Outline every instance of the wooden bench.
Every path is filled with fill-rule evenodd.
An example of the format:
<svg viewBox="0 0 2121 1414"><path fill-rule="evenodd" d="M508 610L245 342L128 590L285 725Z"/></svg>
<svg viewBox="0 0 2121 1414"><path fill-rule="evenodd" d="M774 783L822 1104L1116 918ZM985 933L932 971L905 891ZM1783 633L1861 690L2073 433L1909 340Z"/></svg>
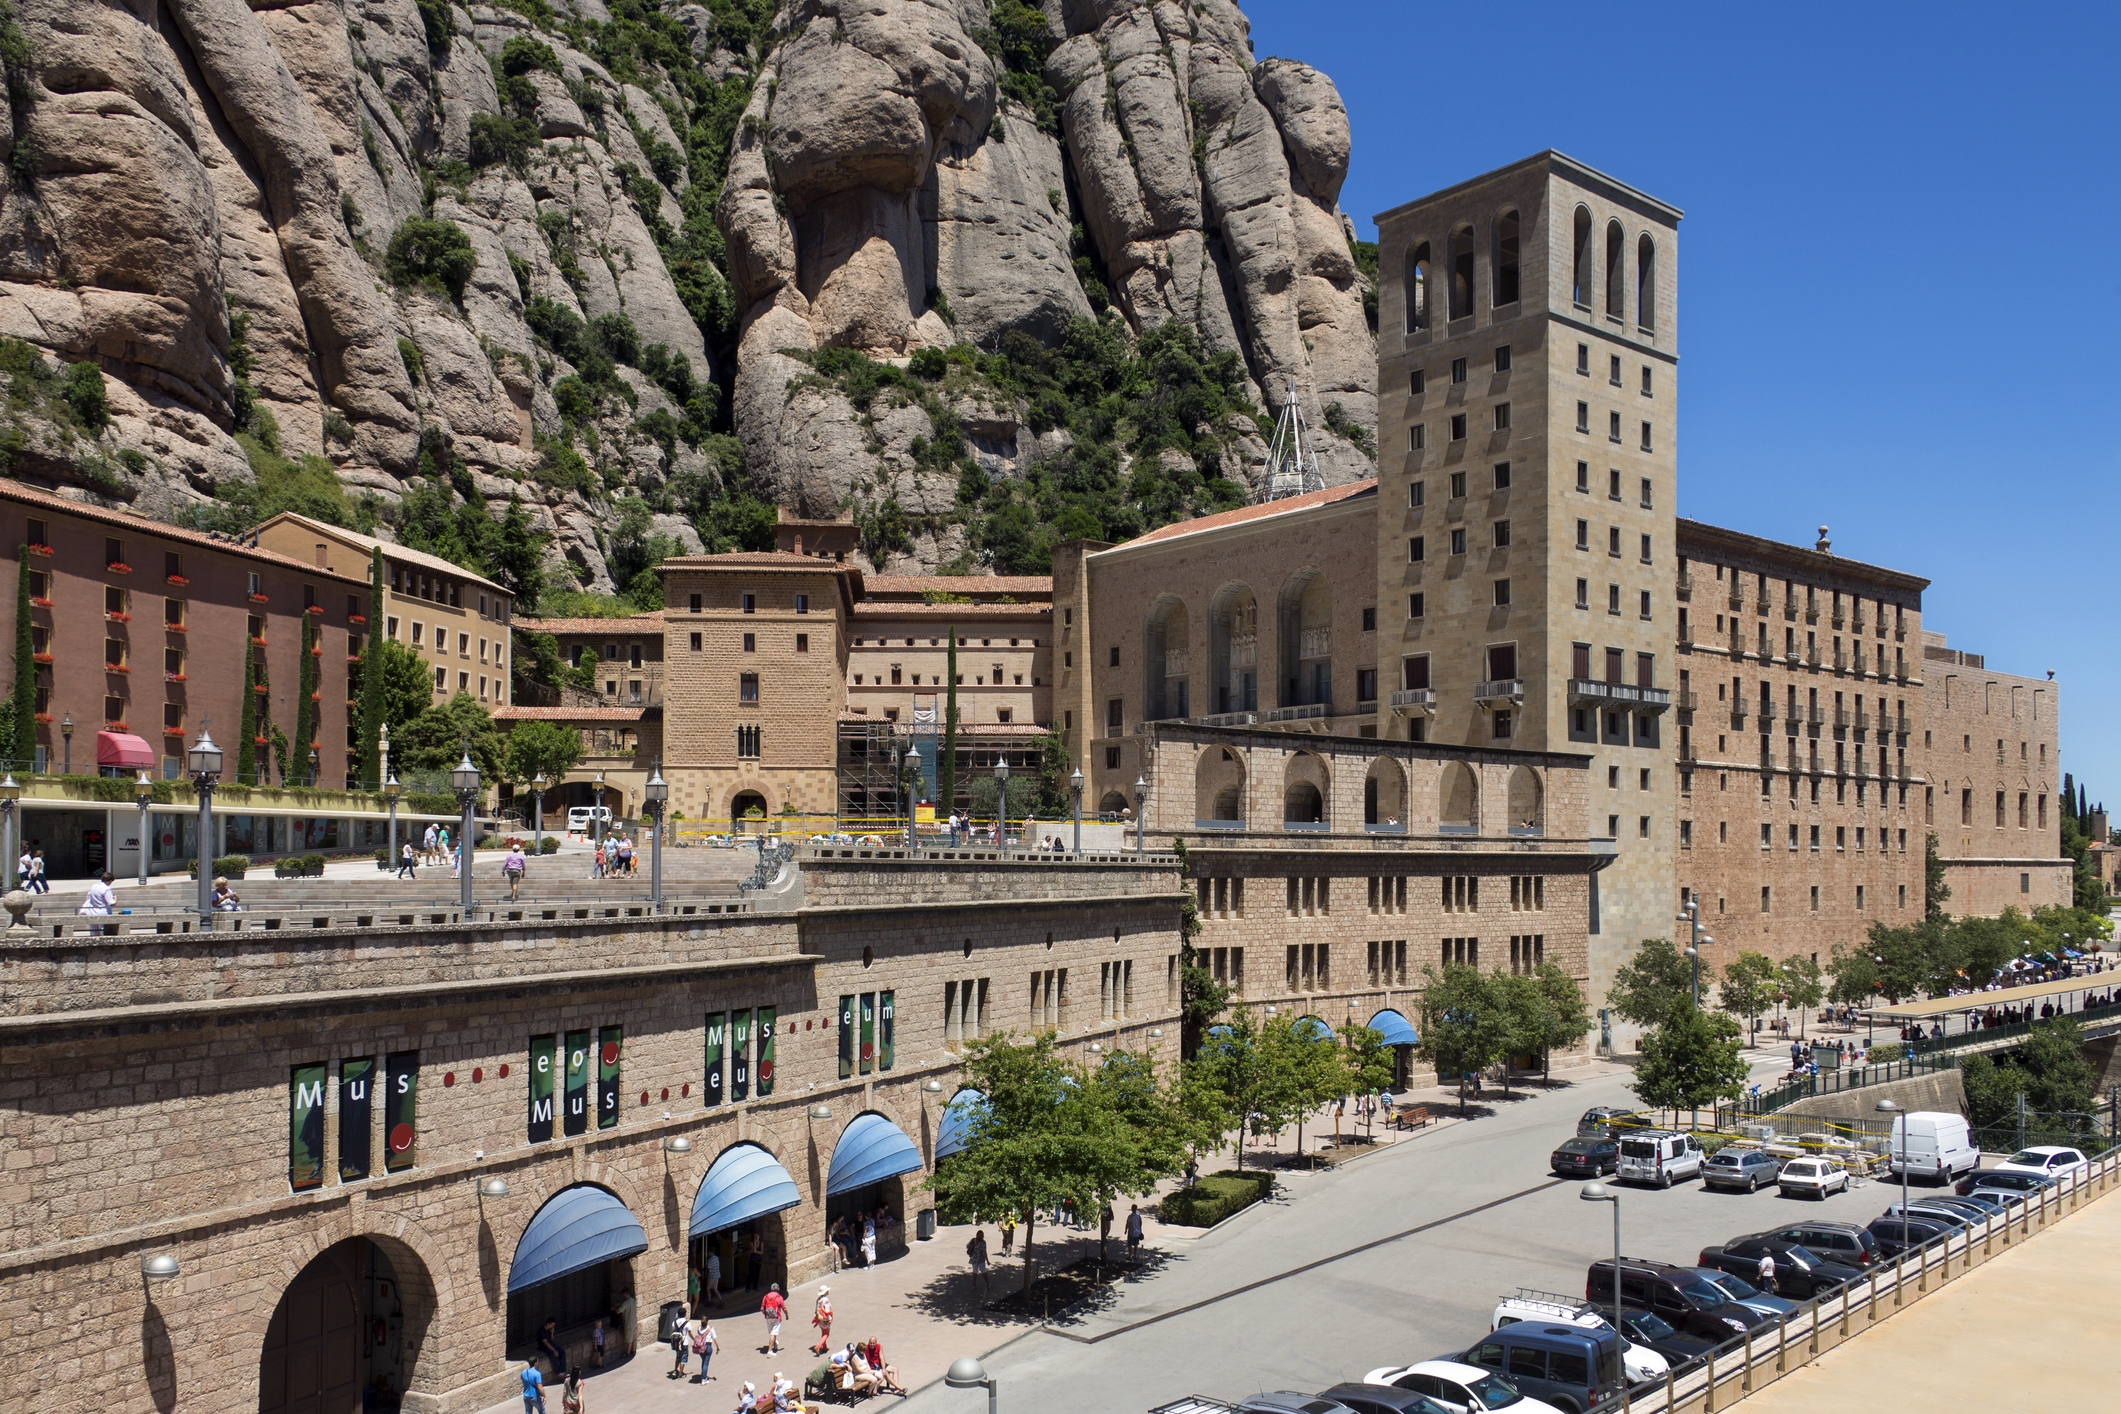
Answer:
<svg viewBox="0 0 2121 1414"><path fill-rule="evenodd" d="M1394 1121L1395 1127L1401 1130L1407 1130L1425 1127L1433 1120L1427 1105L1413 1105L1399 1108L1395 1111Z"/></svg>

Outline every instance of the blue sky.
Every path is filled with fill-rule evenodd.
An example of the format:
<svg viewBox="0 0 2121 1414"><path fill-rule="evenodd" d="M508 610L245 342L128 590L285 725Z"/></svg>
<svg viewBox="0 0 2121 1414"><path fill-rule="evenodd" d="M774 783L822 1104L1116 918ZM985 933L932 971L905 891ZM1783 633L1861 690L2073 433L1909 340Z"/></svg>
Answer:
<svg viewBox="0 0 2121 1414"><path fill-rule="evenodd" d="M2114 614L2103 565L2121 501L2115 437L2121 273L2115 57L2121 50L2121 7L1901 5L1433 7L1377 0L1245 0L1257 55L1301 58L1334 78L1352 115L1355 156L1341 202L1368 239L1374 213L1551 146L1682 208L1679 510L1684 515L1799 544L1829 523L1836 553L1928 576L1924 622L2003 671L2056 675L2061 686L2063 767L2121 809L2121 743L2109 729L2121 680L2121 653L2101 645Z"/></svg>

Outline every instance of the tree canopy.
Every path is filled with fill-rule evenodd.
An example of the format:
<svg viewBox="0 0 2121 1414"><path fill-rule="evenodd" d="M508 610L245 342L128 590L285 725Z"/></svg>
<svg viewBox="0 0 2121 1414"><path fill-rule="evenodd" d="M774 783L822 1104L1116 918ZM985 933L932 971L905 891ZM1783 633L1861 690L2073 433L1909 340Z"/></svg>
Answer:
<svg viewBox="0 0 2121 1414"><path fill-rule="evenodd" d="M1424 967L1425 984L1421 1002L1420 1051L1434 1066L1440 1082L1448 1076L1457 1076L1462 1110L1465 1104L1464 1078L1483 1069L1505 1055L1513 1033L1506 999L1498 998L1496 980L1469 964L1448 963L1439 974L1434 967Z"/></svg>
<svg viewBox="0 0 2121 1414"><path fill-rule="evenodd" d="M523 720L515 723L507 734L505 758L508 780L526 785L541 774L550 782L557 783L578 763L582 755L582 740L579 730L545 720Z"/></svg>
<svg viewBox="0 0 2121 1414"><path fill-rule="evenodd" d="M1618 969L1608 995L1608 1006L1615 1014L1640 1026L1656 1026L1679 1007L1691 1004L1693 965L1668 938L1644 939L1631 960Z"/></svg>
<svg viewBox="0 0 2121 1414"><path fill-rule="evenodd" d="M412 770L443 773L457 767L467 747L485 785L510 778L505 738L493 723L487 709L462 690L446 701L429 707L391 735L392 760Z"/></svg>
<svg viewBox="0 0 2121 1414"><path fill-rule="evenodd" d="M1749 1069L1741 1053L1743 1041L1739 1026L1730 1016L1681 1005L1643 1035L1633 1091L1646 1105L1675 1109L1697 1109L1723 1099L1737 1099L1742 1093Z"/></svg>

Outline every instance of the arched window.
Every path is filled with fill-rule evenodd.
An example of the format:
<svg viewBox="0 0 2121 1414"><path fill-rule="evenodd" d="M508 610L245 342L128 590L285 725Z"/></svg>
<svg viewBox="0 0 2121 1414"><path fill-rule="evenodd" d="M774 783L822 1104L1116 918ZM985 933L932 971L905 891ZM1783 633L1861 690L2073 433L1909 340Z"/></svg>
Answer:
<svg viewBox="0 0 2121 1414"><path fill-rule="evenodd" d="M1608 224L1606 239L1606 313L1613 318L1623 317L1625 312L1624 257L1624 233L1618 220Z"/></svg>
<svg viewBox="0 0 2121 1414"><path fill-rule="evenodd" d="M1432 259L1430 246L1424 242L1414 247L1407 256L1405 281L1406 313L1406 326L1409 333L1430 327L1429 278Z"/></svg>
<svg viewBox="0 0 2121 1414"><path fill-rule="evenodd" d="M1520 219L1515 209L1503 212L1494 224L1494 254L1493 259L1494 283L1493 303L1498 307L1516 303L1520 296Z"/></svg>
<svg viewBox="0 0 2121 1414"><path fill-rule="evenodd" d="M1474 234L1471 225L1463 225L1452 233L1450 243L1450 299L1449 318L1454 320L1470 316L1473 312L1474 266Z"/></svg>
<svg viewBox="0 0 2121 1414"><path fill-rule="evenodd" d="M1479 795L1477 779L1470 767L1463 762L1446 763L1439 782L1438 799L1438 819L1440 831L1444 833L1469 833L1477 830L1479 822Z"/></svg>
<svg viewBox="0 0 2121 1414"><path fill-rule="evenodd" d="M1654 313L1656 302L1655 263L1655 248L1651 235L1644 233L1638 240L1637 275L1637 324L1644 329L1653 329L1655 325Z"/></svg>
<svg viewBox="0 0 2121 1414"><path fill-rule="evenodd" d="M1589 308L1593 290L1592 249L1593 221L1587 207L1578 206L1574 218L1573 257L1573 300L1576 305Z"/></svg>

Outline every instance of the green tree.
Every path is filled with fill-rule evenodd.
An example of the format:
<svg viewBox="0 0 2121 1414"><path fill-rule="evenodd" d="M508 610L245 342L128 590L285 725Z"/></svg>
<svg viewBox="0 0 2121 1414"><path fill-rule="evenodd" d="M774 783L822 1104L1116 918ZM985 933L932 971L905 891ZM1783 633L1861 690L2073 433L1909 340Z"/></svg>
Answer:
<svg viewBox="0 0 2121 1414"><path fill-rule="evenodd" d="M956 744L958 719L957 698L957 638L954 624L949 627L946 686L946 711L942 741L936 765L937 804L947 815L955 810L957 753Z"/></svg>
<svg viewBox="0 0 2121 1414"><path fill-rule="evenodd" d="M1568 971L1555 963L1541 962L1533 974L1544 997L1546 1005L1542 1020L1543 1031L1539 1038L1539 1053L1542 1058L1543 1073L1550 1079L1550 1057L1553 1049L1570 1047L1584 1038L1590 1031L1594 1018L1581 988Z"/></svg>
<svg viewBox="0 0 2121 1414"><path fill-rule="evenodd" d="M1421 1004L1420 1053L1434 1065L1440 1082L1448 1075L1457 1076L1462 1116L1466 1106L1465 1079L1501 1058L1509 1039L1509 1020L1490 977L1468 964L1447 963L1440 974L1432 967L1424 966L1425 985Z"/></svg>
<svg viewBox="0 0 2121 1414"><path fill-rule="evenodd" d="M1792 1009L1796 1011L1800 1020L1800 1036L1804 1035L1810 1012L1819 1006L1826 996L1821 966L1809 955L1788 958L1779 967L1782 992Z"/></svg>
<svg viewBox="0 0 2121 1414"><path fill-rule="evenodd" d="M1925 835L1925 920L1941 921L1945 918L1944 904L1950 899L1952 892L1947 882L1947 870L1941 855L1937 834L1930 832Z"/></svg>
<svg viewBox="0 0 2121 1414"><path fill-rule="evenodd" d="M467 692L459 691L444 703L430 706L392 733L393 760L402 760L410 769L443 773L457 767L467 747L485 786L509 778L506 740L493 723L488 710Z"/></svg>
<svg viewBox="0 0 2121 1414"><path fill-rule="evenodd" d="M378 790L382 784L380 769L380 732L385 720L385 674L380 670L370 674L368 667L378 644L383 641L383 610L385 602L384 563L381 547L372 552L367 632L364 636L364 649L358 666L360 715L357 771L364 790Z"/></svg>
<svg viewBox="0 0 2121 1414"><path fill-rule="evenodd" d="M461 302L464 285L477 266L477 256L467 234L452 221L408 217L391 236L386 251L385 267L391 281L399 285L430 285Z"/></svg>
<svg viewBox="0 0 2121 1414"><path fill-rule="evenodd" d="M1618 969L1608 995L1608 1008L1624 1019L1641 1026L1656 1026L1680 1007L1691 1004L1693 965L1667 938L1644 939L1631 960Z"/></svg>
<svg viewBox="0 0 2121 1414"><path fill-rule="evenodd" d="M1092 1142L1085 1147L1094 1162L1077 1177L1087 1199L1078 1199L1078 1212L1099 1215L1099 1256L1102 1263L1109 1229L1101 1215L1124 1198L1149 1196L1160 1179L1183 1169L1187 1153L1187 1126L1176 1108L1176 1097L1159 1082L1152 1056L1116 1049L1094 1070L1073 1100L1083 1132Z"/></svg>
<svg viewBox="0 0 2121 1414"><path fill-rule="evenodd" d="M293 749L296 757L296 776L313 788L319 783L309 765L309 752L317 745L319 705L314 699L319 690L320 670L318 651L321 645L316 616L306 612L301 615L300 635L302 650L298 680L298 697Z"/></svg>
<svg viewBox="0 0 2121 1414"><path fill-rule="evenodd" d="M1533 1055L1540 1053L1547 1030L1546 1017L1548 1006L1545 994L1535 977L1527 973L1507 973L1498 968L1489 976L1489 987L1503 1017L1502 1075L1505 1098L1510 1094L1510 1058Z"/></svg>
<svg viewBox="0 0 2121 1414"><path fill-rule="evenodd" d="M236 762L236 781L245 784L260 784L257 748L259 735L259 694L257 690L260 680L259 651L254 640L246 641L244 685Z"/></svg>
<svg viewBox="0 0 2121 1414"><path fill-rule="evenodd" d="M1222 1112L1230 1127L1221 1131L1223 1136L1236 1131L1237 1167L1244 1168L1244 1132L1275 1133L1297 1118L1301 1111L1298 1077L1290 1069L1296 1055L1281 1037L1295 1021L1285 1013L1261 1023L1246 1006L1238 1005L1223 1024L1211 1029L1195 1058L1197 1076L1220 1091L1228 1103Z"/></svg>
<svg viewBox="0 0 2121 1414"><path fill-rule="evenodd" d="M1727 1015L1702 1011L1689 1005L1678 1008L1641 1037L1641 1055L1631 1089L1644 1104L1660 1108L1697 1110L1721 1099L1736 1099L1741 1093L1750 1070L1742 1056L1742 1036L1737 1022Z"/></svg>
<svg viewBox="0 0 2121 1414"><path fill-rule="evenodd" d="M1866 946L1838 943L1833 946L1827 970L1832 979L1827 999L1837 1004L1856 1006L1867 1004L1880 990L1880 969Z"/></svg>
<svg viewBox="0 0 2121 1414"><path fill-rule="evenodd" d="M514 596L514 610L520 613L536 613L544 587L543 554L547 538L535 531L519 495L511 493L508 506L495 532L491 565L493 577ZM660 586L658 582L655 608L661 608Z"/></svg>
<svg viewBox="0 0 2121 1414"><path fill-rule="evenodd" d="M579 761L583 752L580 731L552 722L537 719L516 722L506 736L506 768L508 780L526 784L541 774L550 782L559 782Z"/></svg>
<svg viewBox="0 0 2121 1414"><path fill-rule="evenodd" d="M1285 1011L1267 1020L1262 1036L1279 1054L1277 1063L1285 1073L1297 1129L1297 1153L1303 1154L1303 1128L1307 1118L1327 1103L1347 1095L1352 1088L1344 1044L1318 1017L1292 1016Z"/></svg>
<svg viewBox="0 0 2121 1414"><path fill-rule="evenodd" d="M2034 1025L2020 1046L1996 1055L1977 1054L1966 1057L1960 1067L1972 1123L1978 1128L2014 1122L2021 1095L2028 1110L2049 1114L2088 1114L2098 1106L2098 1071L2083 1057L2081 1029L2073 1017L2061 1016ZM2059 1129L2072 1128L2065 1122Z"/></svg>
<svg viewBox="0 0 2121 1414"><path fill-rule="evenodd" d="M271 749L276 736L285 736L275 726L272 717L269 668L265 647L254 645L253 658L256 671L255 690L248 695L248 704L254 708L254 720L251 740L255 757L255 785L271 784ZM285 781L285 749L281 751L283 785Z"/></svg>
<svg viewBox="0 0 2121 1414"><path fill-rule="evenodd" d="M15 626L14 675L10 701L11 711L10 730L7 745L9 757L26 771L32 768L36 752L36 673L33 625L30 597L30 555L25 544L18 547L18 578Z"/></svg>
<svg viewBox="0 0 2121 1414"><path fill-rule="evenodd" d="M1772 1002L1775 995L1776 966L1770 958L1756 951L1742 950L1724 968L1718 991L1718 1004L1721 1010L1735 1017L1747 1019L1753 1029L1757 1029L1757 1018Z"/></svg>
<svg viewBox="0 0 2121 1414"><path fill-rule="evenodd" d="M363 662L363 683L366 690L369 670L374 669L379 685L379 726L388 726L394 737L404 726L433 705L434 685L429 666L419 653L401 642L371 634ZM394 738L392 743L393 761L402 764L405 760Z"/></svg>

